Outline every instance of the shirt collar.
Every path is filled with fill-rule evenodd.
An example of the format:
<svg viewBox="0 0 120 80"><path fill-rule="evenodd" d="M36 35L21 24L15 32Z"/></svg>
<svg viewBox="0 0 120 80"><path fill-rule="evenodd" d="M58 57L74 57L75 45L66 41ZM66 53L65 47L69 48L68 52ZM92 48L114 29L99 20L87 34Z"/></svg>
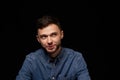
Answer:
<svg viewBox="0 0 120 80"><path fill-rule="evenodd" d="M60 61L64 56L65 54L64 50L65 51L63 47L62 47L59 55L55 58L55 62L56 62ZM49 62L53 60L43 48L43 56L46 61L47 59L47 62Z"/></svg>

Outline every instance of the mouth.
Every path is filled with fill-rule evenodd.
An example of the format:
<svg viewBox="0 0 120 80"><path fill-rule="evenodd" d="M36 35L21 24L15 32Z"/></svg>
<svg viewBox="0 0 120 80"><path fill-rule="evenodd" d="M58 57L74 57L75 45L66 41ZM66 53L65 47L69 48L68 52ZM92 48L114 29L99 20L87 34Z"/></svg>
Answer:
<svg viewBox="0 0 120 80"><path fill-rule="evenodd" d="M53 45L49 45L51 46L47 46L48 51L49 50L52 50L56 47Z"/></svg>

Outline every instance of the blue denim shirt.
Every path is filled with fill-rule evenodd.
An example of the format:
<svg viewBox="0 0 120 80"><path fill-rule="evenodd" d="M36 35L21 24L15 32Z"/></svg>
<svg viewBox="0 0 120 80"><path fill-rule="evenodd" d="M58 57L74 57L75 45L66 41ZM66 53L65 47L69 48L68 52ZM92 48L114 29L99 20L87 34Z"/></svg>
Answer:
<svg viewBox="0 0 120 80"><path fill-rule="evenodd" d="M68 48L62 48L60 55L58 55L58 57L53 61L44 50L45 49L39 49L34 52L31 52L31 53L27 55L21 68L17 76L16 75L16 80L91 80L90 77L87 67L86 63L81 53Z"/></svg>

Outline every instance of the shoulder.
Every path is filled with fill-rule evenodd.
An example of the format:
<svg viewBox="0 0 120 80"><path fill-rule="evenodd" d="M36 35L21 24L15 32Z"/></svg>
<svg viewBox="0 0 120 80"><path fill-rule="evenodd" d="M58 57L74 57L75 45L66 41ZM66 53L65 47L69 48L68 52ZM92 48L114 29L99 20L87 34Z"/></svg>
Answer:
<svg viewBox="0 0 120 80"><path fill-rule="evenodd" d="M79 51L73 50L75 49L68 48L64 48L65 53L69 54L67 55L78 56L82 56L82 53Z"/></svg>
<svg viewBox="0 0 120 80"><path fill-rule="evenodd" d="M82 53L79 51L73 50L75 49L68 48L64 48L64 49L66 56L70 59L68 60L72 60L72 61L76 66L76 64L79 65L81 64L86 65L86 63Z"/></svg>
<svg viewBox="0 0 120 80"><path fill-rule="evenodd" d="M32 59L33 60L37 58L39 55L40 57L42 53L42 49L38 49L33 52L31 52L27 55L26 56L27 59Z"/></svg>
<svg viewBox="0 0 120 80"><path fill-rule="evenodd" d="M73 50L75 49L65 48L65 50L67 54L68 56L69 54L69 58L74 60L72 61L78 65L82 65L80 64L85 65L86 65L86 63L82 53L79 51Z"/></svg>

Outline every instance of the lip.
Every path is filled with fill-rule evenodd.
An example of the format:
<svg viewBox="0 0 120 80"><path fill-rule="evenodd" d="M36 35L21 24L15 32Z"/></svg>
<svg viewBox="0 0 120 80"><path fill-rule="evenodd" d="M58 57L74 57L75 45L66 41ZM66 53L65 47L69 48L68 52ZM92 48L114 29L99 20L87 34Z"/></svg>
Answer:
<svg viewBox="0 0 120 80"><path fill-rule="evenodd" d="M50 46L47 46L47 49L50 50L54 49L54 45Z"/></svg>

